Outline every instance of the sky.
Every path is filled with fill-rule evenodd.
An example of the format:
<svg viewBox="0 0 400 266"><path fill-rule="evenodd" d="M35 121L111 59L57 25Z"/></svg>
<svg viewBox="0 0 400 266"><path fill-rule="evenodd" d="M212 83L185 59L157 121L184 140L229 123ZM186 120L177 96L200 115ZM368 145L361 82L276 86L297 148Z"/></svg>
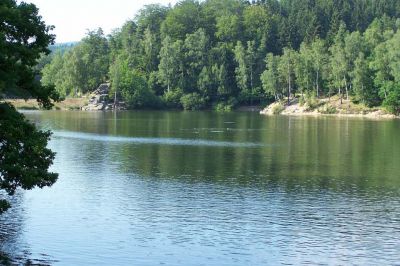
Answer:
<svg viewBox="0 0 400 266"><path fill-rule="evenodd" d="M57 35L56 42L59 43L79 41L84 36L88 29L93 30L100 27L104 30L105 34L109 34L113 29L121 27L128 19L132 19L143 6L150 4L159 3L164 5L173 4L177 2L176 0L23 0L26 2L35 4L39 9L40 14L47 25L53 25L57 28L52 32Z"/></svg>

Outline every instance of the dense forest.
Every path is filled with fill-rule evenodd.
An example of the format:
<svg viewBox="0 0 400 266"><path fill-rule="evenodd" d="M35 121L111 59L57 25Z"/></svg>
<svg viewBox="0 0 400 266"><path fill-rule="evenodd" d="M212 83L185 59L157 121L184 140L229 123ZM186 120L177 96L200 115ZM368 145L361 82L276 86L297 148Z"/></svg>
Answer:
<svg viewBox="0 0 400 266"><path fill-rule="evenodd" d="M286 100L297 95L304 100L338 95L342 99L363 103L369 106L382 105L397 114L400 109L400 0L268 0L251 2L236 0L208 0L204 1L184 0L173 6L147 5L132 19L106 37L101 29L88 32L86 37L78 44L54 52L48 57L43 57L39 63L44 85L54 84L63 97L78 97L93 90L101 83L110 81L112 89L111 94L120 96L131 108L172 108L199 109L212 107L221 110L229 110L238 105L250 105L261 104L276 100Z"/></svg>

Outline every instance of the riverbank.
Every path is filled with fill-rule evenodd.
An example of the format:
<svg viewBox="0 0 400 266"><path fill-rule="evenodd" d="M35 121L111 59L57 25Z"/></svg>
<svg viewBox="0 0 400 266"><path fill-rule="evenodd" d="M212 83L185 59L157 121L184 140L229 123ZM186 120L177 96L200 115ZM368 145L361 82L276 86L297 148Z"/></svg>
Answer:
<svg viewBox="0 0 400 266"><path fill-rule="evenodd" d="M87 105L89 99L85 98L68 98L63 101L54 103L54 105L53 109L58 110L81 110L83 106ZM6 102L8 102L13 105L16 109L23 110L39 110L41 109L38 103L35 99L23 100L25 99L5 99Z"/></svg>
<svg viewBox="0 0 400 266"><path fill-rule="evenodd" d="M97 100L96 103L93 103L93 94L85 97L75 98L68 98L61 102L55 103L54 104L53 110L69 111L73 110L90 111L106 111L112 109L99 107L99 106L103 106L107 107L107 103L103 104L98 103L101 100ZM21 99L7 99L4 101L11 103L16 109L23 110L39 110L41 109L36 100L32 99L27 100ZM244 112L259 112L264 109L260 106L239 106L235 111ZM124 108L120 108L120 110L125 110ZM174 109L165 109L168 110L176 110ZM208 109L212 111L212 108Z"/></svg>
<svg viewBox="0 0 400 266"><path fill-rule="evenodd" d="M292 99L289 106L286 101L284 102L275 102L263 109L260 113L264 115L275 115L300 116L315 116L328 115L335 116L358 117L362 117L378 119L389 119L400 118L400 117L390 113L381 107L368 107L362 104L356 104L348 100L343 100L341 101L339 97L335 96L335 97L320 99L309 102L301 102L298 98Z"/></svg>
<svg viewBox="0 0 400 266"><path fill-rule="evenodd" d="M301 103L298 98L292 99L289 106L286 101L272 103L263 109L256 106L243 106L236 109L237 111L258 112L264 115L275 115L298 116L321 116L323 115L353 117L362 117L378 119L389 119L400 118L399 116L391 114L381 107L375 107L371 108L361 104L356 104L350 101L343 100L341 104L339 97L331 97L331 99L320 99L312 103ZM89 102L89 97L82 97L80 98L68 98L61 102L55 103L53 109L62 111L79 110L85 109ZM38 105L37 101L32 99L28 100L18 99L7 99L6 101L10 103L20 110L40 110L40 106Z"/></svg>

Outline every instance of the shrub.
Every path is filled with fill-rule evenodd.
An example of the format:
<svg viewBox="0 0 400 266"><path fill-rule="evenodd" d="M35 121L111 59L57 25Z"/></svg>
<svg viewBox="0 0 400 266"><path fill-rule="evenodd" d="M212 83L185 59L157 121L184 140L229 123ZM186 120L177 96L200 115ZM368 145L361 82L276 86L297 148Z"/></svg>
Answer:
<svg viewBox="0 0 400 266"><path fill-rule="evenodd" d="M181 97L180 101L182 105L185 110L200 110L206 107L206 100L197 93L189 93L191 94L187 94Z"/></svg>
<svg viewBox="0 0 400 266"><path fill-rule="evenodd" d="M217 103L214 107L214 109L218 112L229 112L233 110L237 104L237 103L236 99L232 98L231 98L227 101L225 101Z"/></svg>
<svg viewBox="0 0 400 266"><path fill-rule="evenodd" d="M130 108L156 107L159 102L158 98L149 88L144 74L136 70L132 70L126 67L120 74L120 79L118 85L120 94L123 100Z"/></svg>
<svg viewBox="0 0 400 266"><path fill-rule="evenodd" d="M336 114L337 112L337 111L336 107L329 105L326 106L319 111L323 114Z"/></svg>
<svg viewBox="0 0 400 266"><path fill-rule="evenodd" d="M181 97L182 99L183 94L183 90L179 88L174 90L170 90L170 91L165 93L162 98L163 101L168 108L182 108Z"/></svg>
<svg viewBox="0 0 400 266"><path fill-rule="evenodd" d="M321 104L317 98L316 97L314 92L310 92L312 93L308 93L306 96L305 102L307 107L306 110L307 111L312 111L319 107Z"/></svg>
<svg viewBox="0 0 400 266"><path fill-rule="evenodd" d="M305 96L301 96L299 99L299 104L300 106L304 106L304 105L306 102L305 98L303 97Z"/></svg>
<svg viewBox="0 0 400 266"><path fill-rule="evenodd" d="M279 104L275 104L272 108L272 114L277 115L282 113L285 108L284 107L282 104L278 103Z"/></svg>
<svg viewBox="0 0 400 266"><path fill-rule="evenodd" d="M383 104L389 112L393 114L398 115L400 114L400 88L397 88L397 86L394 90L390 91L387 97L384 101Z"/></svg>
<svg viewBox="0 0 400 266"><path fill-rule="evenodd" d="M216 110L214 111L221 112L229 112L233 110L233 106L228 104L225 102L220 102L216 104L214 108Z"/></svg>

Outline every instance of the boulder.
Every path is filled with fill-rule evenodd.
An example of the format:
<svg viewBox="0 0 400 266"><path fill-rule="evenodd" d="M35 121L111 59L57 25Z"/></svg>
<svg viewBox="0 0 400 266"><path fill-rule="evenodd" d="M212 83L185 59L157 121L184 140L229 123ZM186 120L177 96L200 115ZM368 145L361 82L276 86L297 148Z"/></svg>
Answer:
<svg viewBox="0 0 400 266"><path fill-rule="evenodd" d="M116 104L114 104L114 99L110 99L109 94L110 88L110 84L108 83L104 83L106 84L101 84L95 91L90 94L89 98L88 105L82 107L82 110L87 111L93 111L114 110L126 110L126 106L124 102L119 101L118 100Z"/></svg>

